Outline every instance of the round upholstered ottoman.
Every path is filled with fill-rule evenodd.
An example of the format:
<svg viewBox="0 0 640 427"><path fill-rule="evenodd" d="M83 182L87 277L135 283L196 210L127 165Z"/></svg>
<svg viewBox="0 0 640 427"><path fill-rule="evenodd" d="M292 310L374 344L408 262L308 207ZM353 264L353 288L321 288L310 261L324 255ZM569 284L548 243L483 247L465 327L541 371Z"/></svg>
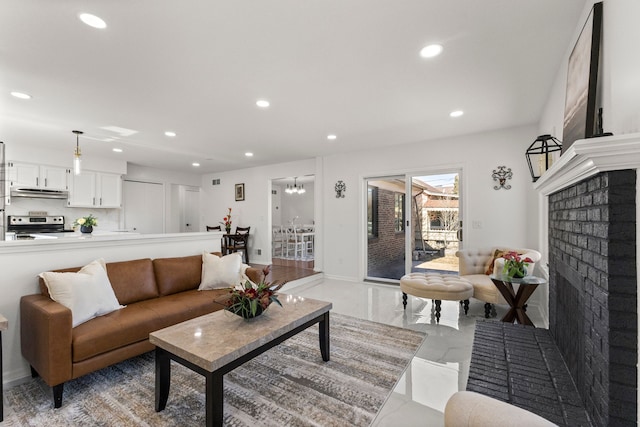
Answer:
<svg viewBox="0 0 640 427"><path fill-rule="evenodd" d="M405 310L407 303L407 294L423 298L428 298L435 301L436 311L436 318L438 322L440 318L441 304L442 300L463 301L465 314L467 314L469 305L469 299L473 294L473 285L467 280L456 275L452 275L432 273L411 273L401 277L400 282L400 287L403 293L403 305Z"/></svg>

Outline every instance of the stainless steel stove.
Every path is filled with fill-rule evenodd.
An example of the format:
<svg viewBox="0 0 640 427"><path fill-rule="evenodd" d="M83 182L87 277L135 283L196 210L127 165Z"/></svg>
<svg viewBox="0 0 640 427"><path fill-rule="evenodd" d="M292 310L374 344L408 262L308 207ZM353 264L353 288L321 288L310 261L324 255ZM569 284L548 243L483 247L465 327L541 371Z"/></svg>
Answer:
<svg viewBox="0 0 640 427"><path fill-rule="evenodd" d="M33 234L59 233L68 232L73 232L74 230L64 228L64 216L8 216L7 232L15 232L16 238L18 240L34 239Z"/></svg>

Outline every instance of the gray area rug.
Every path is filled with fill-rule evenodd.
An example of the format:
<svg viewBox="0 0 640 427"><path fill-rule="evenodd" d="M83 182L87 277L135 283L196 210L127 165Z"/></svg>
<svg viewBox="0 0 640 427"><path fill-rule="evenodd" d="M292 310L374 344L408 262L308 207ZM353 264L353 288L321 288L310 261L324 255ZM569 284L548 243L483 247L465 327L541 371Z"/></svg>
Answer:
<svg viewBox="0 0 640 427"><path fill-rule="evenodd" d="M224 425L229 426L368 426L373 420L425 337L424 333L331 313L331 361L323 362L320 356L317 325L306 330L234 370L224 377ZM201 426L205 424L205 382L203 377L173 362L170 394L166 409L158 414L154 409L155 383L154 356L151 352L66 383L62 408L53 410L51 389L40 379L34 379L5 391L5 426Z"/></svg>

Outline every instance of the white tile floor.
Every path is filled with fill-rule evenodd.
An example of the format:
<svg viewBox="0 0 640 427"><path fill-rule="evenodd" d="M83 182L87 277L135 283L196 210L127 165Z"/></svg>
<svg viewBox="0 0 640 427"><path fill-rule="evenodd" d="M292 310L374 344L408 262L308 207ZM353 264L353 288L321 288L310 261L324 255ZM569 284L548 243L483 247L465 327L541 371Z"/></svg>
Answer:
<svg viewBox="0 0 640 427"><path fill-rule="evenodd" d="M409 296L407 308L403 311L402 296L399 286L379 284L347 282L325 278L317 282L296 286L295 281L283 288L284 292L332 302L334 312L401 327L424 331L427 336L389 398L371 426L411 427L416 426L444 426L444 407L449 397L458 390L464 390L467 382L473 337L476 319L484 317L484 303L472 299L467 317L457 301L443 301L440 323L436 323L433 301ZM528 312L535 325L542 325L542 320L535 309ZM497 306L499 320L506 311L506 307Z"/></svg>

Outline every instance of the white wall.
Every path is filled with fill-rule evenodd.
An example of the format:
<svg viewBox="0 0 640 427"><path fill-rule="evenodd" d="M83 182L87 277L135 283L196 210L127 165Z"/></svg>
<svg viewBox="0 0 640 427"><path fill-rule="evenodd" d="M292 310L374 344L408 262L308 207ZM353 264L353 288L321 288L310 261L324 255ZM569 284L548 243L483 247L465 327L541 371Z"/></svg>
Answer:
<svg viewBox="0 0 640 427"><path fill-rule="evenodd" d="M203 175L201 183L202 195L202 219L201 224L217 225L227 213L228 208L232 208L232 228L251 226L249 245L251 263L270 264L271 260L269 256L271 241L271 215L272 209L271 180L291 176L300 176L314 174L317 162L313 159L296 162L285 163L246 169ZM245 183L245 201L235 201L235 184ZM220 185L212 185L212 179L220 179ZM262 249L262 255L255 254L257 249Z"/></svg>
<svg viewBox="0 0 640 427"><path fill-rule="evenodd" d="M640 59L640 55L636 54L640 37L640 28L637 24L640 14L640 0L608 0L603 3L603 35L601 55L601 71L599 77L603 109L604 131L612 132L616 135L640 132ZM539 133L550 133L562 140L567 67L570 54L595 0L587 0L583 12L575 29L573 40L567 48L553 87L550 93L539 124Z"/></svg>
<svg viewBox="0 0 640 427"><path fill-rule="evenodd" d="M16 161L61 167L72 168L73 152L73 146L68 151L52 150L41 148L34 149L34 148L24 144L5 142L5 157L7 161ZM82 159L82 169L121 174L127 173L127 162L112 159L98 158L84 155Z"/></svg>
<svg viewBox="0 0 640 427"><path fill-rule="evenodd" d="M324 158L324 184L327 189L323 194L325 274L350 279L361 279L364 275L364 234L365 196L364 177L407 172L427 173L462 168L461 184L465 248L498 245L509 245L534 248L536 234L529 232L529 207L534 201L534 193L524 154L528 145L535 137L536 130L534 125L460 137L377 149ZM507 166L513 170L513 179L507 182L513 187L509 190L493 190L495 183L491 177L492 172L498 166ZM336 198L333 189L337 180L343 180L347 187L345 198ZM469 226L474 221L479 221L482 228L474 229Z"/></svg>
<svg viewBox="0 0 640 427"><path fill-rule="evenodd" d="M252 225L250 245L252 263L270 263L265 251L270 245L271 194L269 185L270 179L315 173L315 192L316 247L319 251L320 269L329 276L358 280L364 277L363 255L364 245L362 225L364 216L364 177L405 172L437 172L443 169L459 168L463 169L462 182L465 234L465 246L470 247L499 245L501 244L535 248L537 234L530 224L530 207L535 205L534 193L524 154L525 150L536 135L535 125L437 141L432 141L349 153L312 160L207 175L203 176L202 187L204 193L203 214L205 222L214 224L220 221L231 206L234 225ZM494 190L495 181L491 179L492 170L501 165L513 168L512 190ZM342 180L347 184L346 198L337 199L333 190L337 180ZM234 184L245 182L245 201L234 202ZM482 229L472 229L469 225L473 221L481 221ZM212 186L210 181L220 177L222 185ZM263 256L257 256L254 252L258 248L263 249Z"/></svg>
<svg viewBox="0 0 640 427"><path fill-rule="evenodd" d="M181 198L180 193L182 186L197 187L201 186L201 175L184 173L169 171L132 164L128 164L127 173L124 179L129 180L164 184L165 214L165 232L170 233L180 232L181 217L180 202ZM200 217L200 231L205 231L204 223Z"/></svg>

